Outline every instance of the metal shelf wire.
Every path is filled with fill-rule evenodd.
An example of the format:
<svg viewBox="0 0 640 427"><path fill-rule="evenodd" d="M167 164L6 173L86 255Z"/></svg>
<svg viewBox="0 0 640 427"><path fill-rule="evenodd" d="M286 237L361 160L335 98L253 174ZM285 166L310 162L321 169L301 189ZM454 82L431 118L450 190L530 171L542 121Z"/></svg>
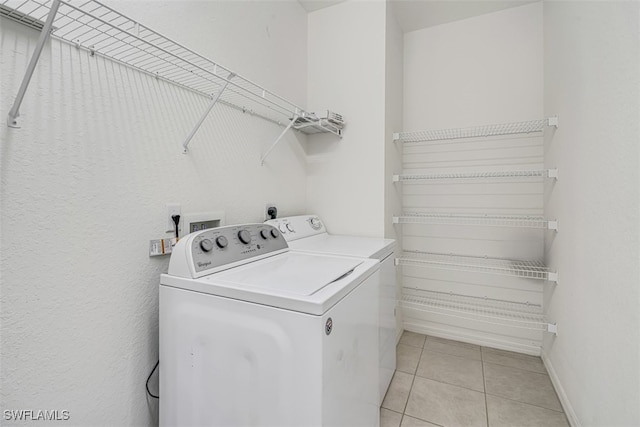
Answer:
<svg viewBox="0 0 640 427"><path fill-rule="evenodd" d="M433 180L463 180L509 178L550 178L557 179L557 169L543 169L541 170L518 170L496 171L462 172L445 173L435 174L398 174L393 176L393 182L399 182L424 181Z"/></svg>
<svg viewBox="0 0 640 427"><path fill-rule="evenodd" d="M406 143L412 143L436 141L481 137L532 133L541 132L548 126L557 126L557 116L545 119L499 124L482 125L473 127L431 130L394 133L394 140Z"/></svg>
<svg viewBox="0 0 640 427"><path fill-rule="evenodd" d="M230 70L216 63L99 2L94 0L75 2L61 0L55 17L50 35L55 38L74 45L141 71L207 96L211 96L217 92L234 73ZM236 74L230 81L229 86L221 98L221 102L232 104L244 110L279 123L288 122L293 115L305 113L302 108L243 77ZM46 19L53 4L53 0L3 0L2 5L19 13L41 21Z"/></svg>
<svg viewBox="0 0 640 427"><path fill-rule="evenodd" d="M405 213L404 215L393 217L393 223L406 224L427 224L450 225L489 226L506 227L531 228L557 230L557 221L550 221L542 217L530 216L474 214L438 213Z"/></svg>
<svg viewBox="0 0 640 427"><path fill-rule="evenodd" d="M401 307L439 315L443 315L504 326L541 331L556 332L555 324L548 323L545 319L542 307L537 304L515 302L486 298L469 296L405 287L400 302Z"/></svg>
<svg viewBox="0 0 640 427"><path fill-rule="evenodd" d="M47 28L45 21L53 11L52 26L49 33L51 37L87 50L93 55L99 55L173 84L211 98L223 104L281 125L286 125L297 118L312 115L299 106L153 30L109 7L95 0L0 0L0 14L4 16L37 28ZM314 131L327 131L336 133L335 126L327 127L319 120L315 120ZM12 110L9 125L16 127L20 99Z"/></svg>
<svg viewBox="0 0 640 427"><path fill-rule="evenodd" d="M496 258L467 256L463 255L447 254L413 251L405 251L395 261L396 265L403 266L410 266L434 268L457 271L475 272L541 280L545 280L557 282L558 278L557 273L551 271L540 261L527 261Z"/></svg>

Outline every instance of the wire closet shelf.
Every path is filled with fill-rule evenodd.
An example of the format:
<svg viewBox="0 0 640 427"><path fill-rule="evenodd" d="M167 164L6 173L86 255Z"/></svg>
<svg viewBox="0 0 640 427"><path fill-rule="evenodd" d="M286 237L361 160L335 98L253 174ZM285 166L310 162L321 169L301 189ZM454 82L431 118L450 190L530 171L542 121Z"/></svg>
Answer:
<svg viewBox="0 0 640 427"><path fill-rule="evenodd" d="M487 226L506 227L529 228L557 230L557 221L551 221L542 217L532 216L504 215L474 214L438 213L423 213L415 212L393 217L393 223L404 224L426 224L449 225Z"/></svg>
<svg viewBox="0 0 640 427"><path fill-rule="evenodd" d="M485 273L499 275L557 282L558 278L557 273L551 271L540 261L530 261L483 257L477 257L461 255L424 252L416 251L404 251L395 261L396 265L401 266L408 266L434 268L457 271Z"/></svg>
<svg viewBox="0 0 640 427"><path fill-rule="evenodd" d="M283 126L307 133L330 132L340 136L343 122L323 121L297 105L184 46L95 0L0 0L0 15L45 32L49 27L49 36L88 51L92 55L99 55L157 78L210 98L212 103L183 145L186 153L187 145L213 106L217 102ZM33 58L8 119L9 126L17 127L18 110L35 64ZM42 35L34 55L36 63L44 41ZM303 128L294 125L300 119L304 119L308 125Z"/></svg>
<svg viewBox="0 0 640 427"><path fill-rule="evenodd" d="M97 54L206 96L214 96L228 81L228 86L219 101L280 124L287 123L293 116L306 114L302 108L245 78L141 24L113 9L94 0L77 1L59 0L59 6L56 13L50 35L54 38L88 50L92 55ZM23 15L39 21L45 21L54 2L50 0L3 0L4 16L12 15L19 20ZM8 7L16 12L7 11Z"/></svg>
<svg viewBox="0 0 640 427"><path fill-rule="evenodd" d="M514 178L518 179L539 178L549 178L558 179L558 169L539 169L537 170L516 170L494 171L462 172L457 172L433 174L401 174L393 175L393 182L408 182L436 180L458 180L493 179Z"/></svg>
<svg viewBox="0 0 640 427"><path fill-rule="evenodd" d="M547 322L541 306L537 304L514 302L481 297L469 296L405 287L400 302L401 307L431 314L448 316L503 326L534 330L555 332L555 325Z"/></svg>
<svg viewBox="0 0 640 427"><path fill-rule="evenodd" d="M393 137L395 141L400 141L404 143L413 143L437 141L482 137L535 133L544 131L546 126L558 126L558 120L556 116L548 118L537 120L497 124L493 124L462 128L456 128L394 133Z"/></svg>

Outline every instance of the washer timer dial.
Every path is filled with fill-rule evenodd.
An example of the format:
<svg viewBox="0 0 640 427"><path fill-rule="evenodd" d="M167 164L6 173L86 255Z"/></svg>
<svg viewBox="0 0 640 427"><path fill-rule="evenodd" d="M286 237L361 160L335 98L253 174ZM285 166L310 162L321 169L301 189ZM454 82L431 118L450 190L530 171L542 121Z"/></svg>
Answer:
<svg viewBox="0 0 640 427"><path fill-rule="evenodd" d="M200 247L204 252L208 252L212 250L213 248L213 244L211 240L209 239L203 239L200 243Z"/></svg>
<svg viewBox="0 0 640 427"><path fill-rule="evenodd" d="M240 241L244 244L249 244L251 241L251 236L249 232L245 229L238 231L237 235Z"/></svg>
<svg viewBox="0 0 640 427"><path fill-rule="evenodd" d="M220 248L222 249L228 246L228 242L227 238L223 236L220 236L216 238L216 245Z"/></svg>

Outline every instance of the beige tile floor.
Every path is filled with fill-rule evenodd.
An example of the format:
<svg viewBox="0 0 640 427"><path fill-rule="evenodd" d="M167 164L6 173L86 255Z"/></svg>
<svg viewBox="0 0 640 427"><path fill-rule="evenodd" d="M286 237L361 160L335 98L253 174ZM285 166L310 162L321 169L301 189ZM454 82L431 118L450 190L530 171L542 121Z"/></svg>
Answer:
<svg viewBox="0 0 640 427"><path fill-rule="evenodd" d="M569 425L542 361L537 357L428 336L405 331L397 347L397 368L381 408L381 427L413 427L434 426L457 427L462 426L507 427L568 427Z"/></svg>

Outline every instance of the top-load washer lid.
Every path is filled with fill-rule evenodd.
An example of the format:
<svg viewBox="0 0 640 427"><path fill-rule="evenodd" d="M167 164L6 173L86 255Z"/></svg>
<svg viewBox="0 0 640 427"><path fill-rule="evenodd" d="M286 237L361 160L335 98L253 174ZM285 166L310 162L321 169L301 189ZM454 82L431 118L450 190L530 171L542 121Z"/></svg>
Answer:
<svg viewBox="0 0 640 427"><path fill-rule="evenodd" d="M282 234L291 249L319 253L335 254L382 260L395 251L395 240L391 239L368 237L328 234L324 224L317 215L302 215L300 216L284 217L266 221L267 224L277 227Z"/></svg>
<svg viewBox="0 0 640 427"><path fill-rule="evenodd" d="M168 272L161 275L161 286L168 286L196 292L313 314L320 315L374 273L379 267L377 261L351 257L295 252L290 251L285 240L275 227L268 224L239 224L195 232L183 237L173 249Z"/></svg>
<svg viewBox="0 0 640 427"><path fill-rule="evenodd" d="M315 254L289 251L195 279L184 279L163 274L161 284L201 293L316 315L321 315L378 270L380 265L375 260L319 254Z"/></svg>
<svg viewBox="0 0 640 427"><path fill-rule="evenodd" d="M332 235L326 233L288 242L290 249L302 251L360 257L367 258L371 258L380 260L385 258L393 252L395 248L395 240L390 239L354 236Z"/></svg>
<svg viewBox="0 0 640 427"><path fill-rule="evenodd" d="M234 287L250 289L263 292L279 293L302 296L311 296L333 282L352 273L362 260L352 258L326 257L313 256L306 254L290 252L286 254L269 258L263 261L240 268L231 269L213 276L208 276L205 280L210 280L220 284L224 283Z"/></svg>

